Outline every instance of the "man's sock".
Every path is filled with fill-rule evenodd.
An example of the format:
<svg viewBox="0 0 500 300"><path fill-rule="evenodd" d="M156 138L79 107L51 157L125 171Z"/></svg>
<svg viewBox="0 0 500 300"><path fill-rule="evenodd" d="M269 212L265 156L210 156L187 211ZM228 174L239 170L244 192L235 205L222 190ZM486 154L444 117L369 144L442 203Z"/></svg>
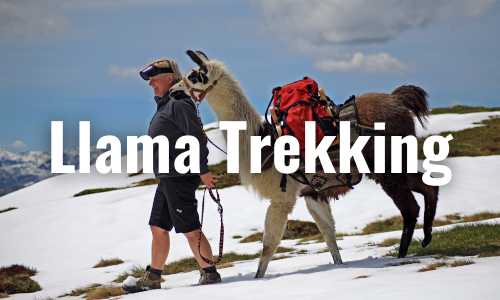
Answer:
<svg viewBox="0 0 500 300"><path fill-rule="evenodd" d="M215 273L217 272L216 267L215 265L205 268L202 269L207 273Z"/></svg>
<svg viewBox="0 0 500 300"><path fill-rule="evenodd" d="M156 275L161 276L162 274L162 270L157 269L150 267L150 272L156 274Z"/></svg>

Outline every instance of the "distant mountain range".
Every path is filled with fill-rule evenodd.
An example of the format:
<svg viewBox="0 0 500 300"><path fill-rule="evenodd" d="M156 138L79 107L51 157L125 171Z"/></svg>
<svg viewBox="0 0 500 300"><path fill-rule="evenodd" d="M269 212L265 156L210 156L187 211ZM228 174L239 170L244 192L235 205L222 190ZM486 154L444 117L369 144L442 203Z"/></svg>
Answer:
<svg viewBox="0 0 500 300"><path fill-rule="evenodd" d="M50 177L57 175L51 173L51 157L49 153L37 151L26 151L14 153L0 148L0 196L1 196ZM75 147L71 147L63 151L63 163L66 165L74 165L77 170L79 167L79 149ZM94 146L90 148L90 163L94 164L98 156L105 151Z"/></svg>

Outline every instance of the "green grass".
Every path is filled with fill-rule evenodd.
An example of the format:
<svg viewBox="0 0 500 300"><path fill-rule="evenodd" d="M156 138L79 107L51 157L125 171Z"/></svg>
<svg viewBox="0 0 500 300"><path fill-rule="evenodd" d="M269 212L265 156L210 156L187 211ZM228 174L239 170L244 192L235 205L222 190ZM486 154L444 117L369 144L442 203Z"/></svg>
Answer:
<svg viewBox="0 0 500 300"><path fill-rule="evenodd" d="M403 228L403 218L400 216L396 216L382 220L372 222L366 225L362 230L362 234L364 235L376 233L386 232L398 230L402 230Z"/></svg>
<svg viewBox="0 0 500 300"><path fill-rule="evenodd" d="M500 107L487 108L482 106L473 107L469 106L459 105L457 105L452 107L446 108L433 108L429 114L429 115L446 114L452 114L450 113L458 114L462 114L480 112L485 112L500 111Z"/></svg>
<svg viewBox="0 0 500 300"><path fill-rule="evenodd" d="M317 226L314 222L301 221L295 220L288 220L288 229L285 230L282 240L293 239L301 239L301 243L312 239L319 239L323 238ZM241 243L245 243L259 241L263 240L263 232L257 232L246 237L239 242Z"/></svg>
<svg viewBox="0 0 500 300"><path fill-rule="evenodd" d="M209 127L211 128L204 129L205 133L213 130L218 129L218 127Z"/></svg>
<svg viewBox="0 0 500 300"><path fill-rule="evenodd" d="M30 293L42 290L41 289L40 285L35 281L29 278L37 273L36 269L28 267L21 265L15 264L10 266L0 268L0 294L5 295L15 294L20 293Z"/></svg>
<svg viewBox="0 0 500 300"><path fill-rule="evenodd" d="M412 264L419 263L422 261L418 260L407 260L402 262L396 263L390 263L387 265L392 266L398 266Z"/></svg>
<svg viewBox="0 0 500 300"><path fill-rule="evenodd" d="M161 181L158 179L153 178L149 178L138 182L133 182L134 185L129 187L121 187L107 188L87 189L74 195L73 197L77 197L91 194L100 193L117 190L130 188L143 186L150 185L155 185L159 183ZM131 177L131 175L128 176Z"/></svg>
<svg viewBox="0 0 500 300"><path fill-rule="evenodd" d="M294 251L296 249L289 247L283 247L279 246L277 249L276 253L286 253Z"/></svg>
<svg viewBox="0 0 500 300"><path fill-rule="evenodd" d="M388 238L386 239L385 239L381 242L377 244L377 246L382 247L389 247L400 243L400 238Z"/></svg>
<svg viewBox="0 0 500 300"><path fill-rule="evenodd" d="M114 282L118 283L122 283L128 276L132 276L136 278L142 277L141 276L145 270L145 267L144 267L139 264L134 264L126 270L121 272L116 278L114 281Z"/></svg>
<svg viewBox="0 0 500 300"><path fill-rule="evenodd" d="M449 215L445 216L445 219L435 219L433 223L433 227L435 227L453 224L468 222L475 222L490 219L496 218L500 217L500 213L496 212L481 212L472 215L466 216L460 216L459 214ZM403 218L400 216L395 216L386 219L372 222L368 224L364 227L362 231L362 235L393 231L402 230L403 228ZM415 227L417 229L423 228L423 224L418 223ZM387 239L387 242L392 242L392 239Z"/></svg>
<svg viewBox="0 0 500 300"><path fill-rule="evenodd" d="M288 220L288 229L286 230L282 239L301 239L305 237L312 236L319 234L321 234L317 226L314 222L301 221L293 220Z"/></svg>
<svg viewBox="0 0 500 300"><path fill-rule="evenodd" d="M467 265L474 264L475 262L469 259L459 259L449 264L449 266L454 267L462 266Z"/></svg>
<svg viewBox="0 0 500 300"><path fill-rule="evenodd" d="M147 178L149 179L145 179L139 182L134 182L132 187L137 187L149 185L157 185L160 181L160 179L152 178Z"/></svg>
<svg viewBox="0 0 500 300"><path fill-rule="evenodd" d="M317 251L316 253L319 254L320 253L324 253L329 252L329 248L327 247L326 247L322 249ZM339 250L342 250L340 248L339 246Z"/></svg>
<svg viewBox="0 0 500 300"><path fill-rule="evenodd" d="M187 272L200 269L200 268L198 263L194 257L188 257L165 265L162 275L166 275ZM254 254L238 254L234 252L228 252L223 254L222 261L218 264L225 265L237 261L251 260L260 257L261 251ZM213 259L215 262L218 258L218 256L214 256Z"/></svg>
<svg viewBox="0 0 500 300"><path fill-rule="evenodd" d="M449 134L452 134L453 140L449 141L449 152L448 157L469 156L473 157L476 156L500 155L500 117L490 117L489 119L481 121L479 124L483 124L485 126L479 126L474 128L470 128L458 131L448 131L437 134L445 137ZM423 145L426 138L418 138L418 159L425 159L425 156L423 152ZM437 143L434 143L434 150L437 154L439 148Z"/></svg>
<svg viewBox="0 0 500 300"><path fill-rule="evenodd" d="M455 267L467 265L474 264L475 262L469 259L460 259L452 262L441 261L436 263L430 264L425 267L418 270L420 272L424 272L428 271L435 270L440 267L447 267L447 266L451 267Z"/></svg>
<svg viewBox="0 0 500 300"><path fill-rule="evenodd" d="M447 266L447 263L445 262L440 262L436 263L430 264L425 267L418 270L420 272L424 272L428 271L435 270L439 267L443 267Z"/></svg>
<svg viewBox="0 0 500 300"><path fill-rule="evenodd" d="M316 243L320 243L325 242L325 240L324 236L320 233L315 235L309 236L307 236L299 240L296 244L297 245L305 245L309 243L307 242L313 241ZM336 232L336 240L343 240L344 235L345 236L352 235L354 234L348 234Z"/></svg>
<svg viewBox="0 0 500 300"><path fill-rule="evenodd" d="M117 190L123 188L97 188L95 189L87 189L74 195L73 197L77 197L92 194L105 192Z"/></svg>
<svg viewBox="0 0 500 300"><path fill-rule="evenodd" d="M0 210L0 213L2 213L13 210L18 209L17 207L10 207L2 210Z"/></svg>
<svg viewBox="0 0 500 300"><path fill-rule="evenodd" d="M248 243L258 241L263 241L263 233L261 232L257 232L255 233L250 235L241 240L239 243Z"/></svg>
<svg viewBox="0 0 500 300"><path fill-rule="evenodd" d="M408 251L408 255L425 256L431 255L458 256L471 256L478 255L479 257L494 256L500 256L500 224L471 224L467 225L458 225L451 229L443 231L434 232L432 242L425 248L421 248L421 239L414 239L410 245ZM388 253L389 256L397 257L399 248Z"/></svg>
<svg viewBox="0 0 500 300"><path fill-rule="evenodd" d="M275 256L271 259L272 261L284 259L293 257L289 255L281 255L279 256Z"/></svg>
<svg viewBox="0 0 500 300"><path fill-rule="evenodd" d="M120 286L110 285L106 285L104 286L98 287L86 293L87 294L83 297L88 300L99 299L107 299L111 297L120 296L125 294L125 293L121 288Z"/></svg>
<svg viewBox="0 0 500 300"><path fill-rule="evenodd" d="M188 272L200 269L199 265L197 261L194 257L188 257L170 263L164 266L162 274L165 275ZM254 254L239 254L234 252L230 252L224 253L221 262L216 266L221 266L221 268L233 266L232 262L239 261L252 260L260 257L261 251ZM276 253L278 254L291 252L295 250L294 248L286 247L278 247ZM218 256L214 256L213 259L215 262L218 258Z"/></svg>
<svg viewBox="0 0 500 300"><path fill-rule="evenodd" d="M297 245L303 245L310 241L314 241L320 243L325 241L324 237L319 231L315 223L306 221L288 220L288 227L289 229L285 231L283 239L300 239ZM341 240L343 236L354 235L363 235L401 230L403 229L403 218L400 216L395 216L386 219L372 222L366 225L363 229L361 233L353 234L347 234L337 233L337 240ZM435 219L433 223L434 227L466 222L473 222L500 217L500 213L494 212L481 212L467 216L461 216L458 214L448 215L443 219ZM246 243L259 241L263 240L263 232L256 232L242 239L239 243ZM376 245L383 247L387 247L400 243L400 238L394 237L386 239L378 244ZM423 224L417 224L415 229L423 228Z"/></svg>
<svg viewBox="0 0 500 300"><path fill-rule="evenodd" d="M500 213L488 212L480 212L482 213L478 213L474 214L475 215L460 217L462 218L457 221L464 222L475 222L490 219L496 218L500 217ZM447 217L450 216L449 214Z"/></svg>
<svg viewBox="0 0 500 300"><path fill-rule="evenodd" d="M101 284L97 283L94 283L83 286L79 286L73 289L70 293L61 296L73 296L75 297L83 295L97 288L102 286Z"/></svg>
<svg viewBox="0 0 500 300"><path fill-rule="evenodd" d="M76 194L72 197L77 197L91 194L100 193L116 190L137 187L149 185L154 185L158 184L161 180L154 178L149 178L138 182L134 182L133 186L127 187L100 188L94 189L87 189ZM221 178L219 179L216 185L218 189L221 189L237 185L241 185L239 174L226 174ZM219 174L227 171L227 162L226 160L216 164L208 166L213 174ZM131 177L143 174L142 170L136 173L130 174L127 176ZM197 189L203 190L205 186L203 184Z"/></svg>
<svg viewBox="0 0 500 300"><path fill-rule="evenodd" d="M92 268L99 268L104 267L121 264L124 263L123 260L122 260L118 258L106 259L101 258L99 262Z"/></svg>
<svg viewBox="0 0 500 300"><path fill-rule="evenodd" d="M142 168L139 172L130 174L129 173L128 177L132 177L137 176L143 174L143 170Z"/></svg>
<svg viewBox="0 0 500 300"><path fill-rule="evenodd" d="M32 276L36 275L37 272L35 268L28 267L23 265L14 264L8 267L4 267L0 268L0 276L5 277L11 277L19 275L23 275Z"/></svg>
<svg viewBox="0 0 500 300"><path fill-rule="evenodd" d="M239 235L235 235L231 238L236 239L240 239L243 237Z"/></svg>

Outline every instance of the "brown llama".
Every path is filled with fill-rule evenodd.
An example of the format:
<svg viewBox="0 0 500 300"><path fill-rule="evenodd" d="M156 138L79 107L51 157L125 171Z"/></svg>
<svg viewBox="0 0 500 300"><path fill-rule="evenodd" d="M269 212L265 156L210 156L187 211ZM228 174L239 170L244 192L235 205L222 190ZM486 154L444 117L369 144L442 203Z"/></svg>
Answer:
<svg viewBox="0 0 500 300"><path fill-rule="evenodd" d="M189 72L185 79L171 88L171 97L177 99L191 95L199 97L206 95L208 103L215 113L219 121L247 121L247 130L240 132L239 156L240 176L242 184L253 188L261 198L269 199L271 203L266 214L263 242L263 249L255 278L263 277L270 261L281 241L287 220L287 215L291 213L298 196L304 197L308 209L325 238L335 264L342 263L336 241L335 224L328 201L343 195L349 191L348 187L332 188L320 194L309 187L294 180L287 180L286 193L279 188L282 174L277 171L273 164L262 169L261 173L250 173L250 137L263 135L270 130L262 121L261 117L246 97L237 80L232 76L221 62L208 59L203 53L188 51L188 55L200 66ZM405 257L413 235L419 212L419 207L411 191L423 194L425 201L424 228L425 237L422 243L423 248L429 244L432 238L431 232L437 204L438 187L428 186L422 182L422 173L407 173L403 163L403 172L398 174L386 173L374 173L374 138L371 138L362 151L371 173L366 174L369 179L375 180L392 199L400 211L405 223L400 243L399 258ZM396 89L392 94L371 93L360 96L356 100L361 124L374 127L374 122L385 122L385 131L373 132L362 130L362 134L367 136L382 135L389 137L415 135L414 121L410 111L415 115L422 124L428 112L427 93L419 87L405 85ZM386 171L391 169L390 138L386 138ZM406 161L405 147L403 147L403 162ZM226 131L223 132L227 141Z"/></svg>

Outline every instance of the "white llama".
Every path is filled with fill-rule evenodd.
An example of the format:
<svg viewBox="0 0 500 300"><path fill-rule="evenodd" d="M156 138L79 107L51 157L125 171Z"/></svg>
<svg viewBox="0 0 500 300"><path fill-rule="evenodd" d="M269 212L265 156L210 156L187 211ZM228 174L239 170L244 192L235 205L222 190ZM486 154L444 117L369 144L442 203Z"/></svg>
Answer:
<svg viewBox="0 0 500 300"><path fill-rule="evenodd" d="M286 192L282 192L280 188L282 174L275 169L274 164L260 173L250 173L250 136L259 136L263 129L262 119L245 95L237 80L232 76L221 62L209 59L201 52L186 51L192 60L200 66L187 73L185 79L171 88L171 97L177 99L191 95L195 88L194 95L206 95L208 103L215 113L219 121L247 121L247 130L239 133L239 157L240 177L242 184L252 187L263 199L269 199L271 203L266 214L263 242L263 249L255 278L260 278L264 276L269 263L283 237L288 215L292 212L298 196L303 196L309 211L324 237L335 264L343 264L336 241L335 223L331 211L328 200L347 193L349 188L334 188L318 195L311 188L292 179L287 180ZM404 257L412 237L419 210L418 205L411 194L411 190L424 194L426 203L424 230L426 237L423 243L424 248L430 241L432 226L437 199L437 189L422 184L421 177L411 174L379 174L369 173L367 177L377 181L400 209L405 221L399 256ZM393 135L414 135L413 119L408 112L411 108L418 117L427 112L426 92L416 87L403 86L398 94L396 89L392 95L371 93L357 98L365 105L376 105L380 108L375 117L366 112L362 105L358 106L361 122L372 127L374 121L378 122L392 119L405 121L405 126L388 124L387 128L408 129ZM413 96L414 90L421 91L420 95L408 100L408 94ZM366 114L367 118L363 119L362 114ZM403 93L407 96L398 96ZM406 103L412 103L411 107ZM224 135L227 141L226 131Z"/></svg>

